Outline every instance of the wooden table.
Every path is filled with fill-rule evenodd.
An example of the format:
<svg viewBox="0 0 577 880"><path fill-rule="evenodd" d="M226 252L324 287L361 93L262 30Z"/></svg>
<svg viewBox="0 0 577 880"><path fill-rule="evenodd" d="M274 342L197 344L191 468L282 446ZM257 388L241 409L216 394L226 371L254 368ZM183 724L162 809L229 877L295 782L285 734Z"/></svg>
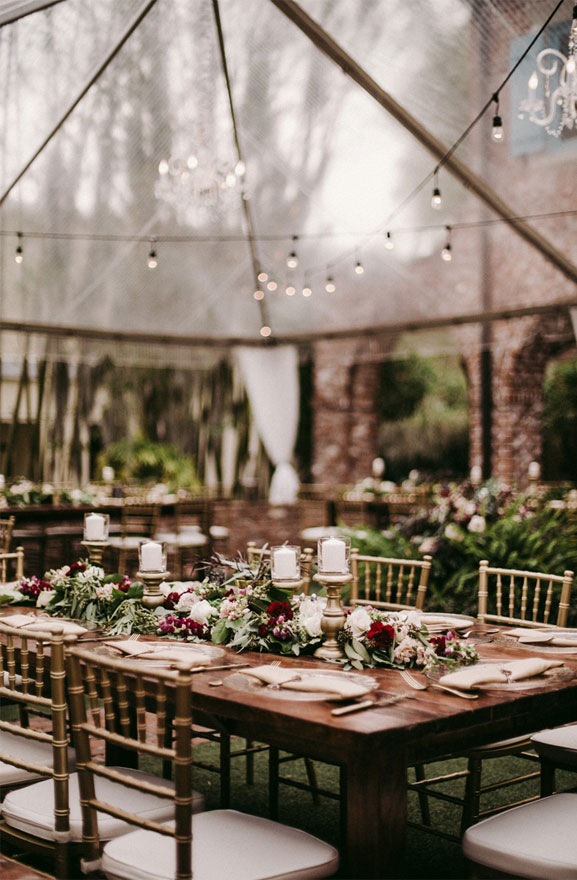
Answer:
<svg viewBox="0 0 577 880"><path fill-rule="evenodd" d="M193 676L194 706L218 720L228 732L347 768L347 866L341 875L350 878L401 878L405 873L404 858L407 802L406 785L407 768L418 761L425 761L477 745L577 720L577 655L558 655L575 673L575 677L524 690L492 690L473 702L435 690L413 691L414 698L394 705L336 718L331 713L334 704L312 701L287 701L270 698L265 691L247 694L226 686L228 672L209 673L211 669ZM517 647L483 642L477 646L482 659L515 659L539 656ZM398 694L408 688L395 670L367 670L364 674L377 678L380 694ZM310 658L283 658L282 666L304 666L328 670L327 663ZM247 653L241 657L254 666L271 661L270 655ZM208 683L216 677L224 684L215 688ZM13 606L2 613L25 610ZM231 662L239 658L230 652Z"/></svg>
<svg viewBox="0 0 577 880"><path fill-rule="evenodd" d="M405 874L404 856L407 802L406 785L407 768L413 764L494 740L531 732L542 728L577 720L577 655L563 655L565 663L576 670L576 678L527 690L493 690L473 702L433 689L414 693L416 698L393 705L337 718L331 715L331 704L322 702L285 702L262 695L241 693L226 686L226 674L218 673L225 685L217 688L209 686L210 672L194 676L194 699L197 706L217 717L230 733L240 735L315 759L343 765L347 771L347 876L353 878L399 878ZM408 689L397 672L390 670L368 670L366 674L377 677L382 692L393 695ZM516 659L537 654L493 644L481 644L478 649L483 659L498 658ZM326 664L309 658L283 659L283 665L327 668ZM263 655L247 654L242 656L253 664L267 662Z"/></svg>

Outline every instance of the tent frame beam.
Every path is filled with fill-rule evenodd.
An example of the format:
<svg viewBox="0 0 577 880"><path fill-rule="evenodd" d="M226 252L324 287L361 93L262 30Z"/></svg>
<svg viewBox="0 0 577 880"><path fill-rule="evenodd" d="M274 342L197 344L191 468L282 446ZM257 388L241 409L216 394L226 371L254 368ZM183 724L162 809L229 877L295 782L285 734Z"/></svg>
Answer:
<svg viewBox="0 0 577 880"><path fill-rule="evenodd" d="M513 228L517 234L531 245L569 280L577 285L577 266L570 261L533 227L524 221L515 218L515 213L496 193L462 161L452 154L448 155L446 147L424 126L399 104L313 19L293 0L269 0L297 26L322 53L338 65L346 75L358 84L440 161L466 188L470 190Z"/></svg>
<svg viewBox="0 0 577 880"><path fill-rule="evenodd" d="M211 337L131 331L114 331L101 328L84 328L65 325L0 320L0 332L13 332L65 338L72 338L142 344L182 347L227 348L239 345L252 346L283 344L309 344L322 340L376 337L386 335L423 331L489 322L509 320L530 316L561 313L577 307L577 298L548 304L434 318L415 319L374 326L325 331L321 334L313 332L304 334L280 335L266 341L249 337Z"/></svg>

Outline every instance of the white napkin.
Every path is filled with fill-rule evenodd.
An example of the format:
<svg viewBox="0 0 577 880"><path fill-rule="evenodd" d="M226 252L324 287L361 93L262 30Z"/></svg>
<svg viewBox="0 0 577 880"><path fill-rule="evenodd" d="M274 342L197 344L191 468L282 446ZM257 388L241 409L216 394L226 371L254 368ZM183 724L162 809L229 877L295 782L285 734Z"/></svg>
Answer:
<svg viewBox="0 0 577 880"><path fill-rule="evenodd" d="M518 638L520 644L546 644L552 646L577 648L577 631L576 638L572 638L562 635L555 635L555 630L536 630L519 627L512 630L507 631L507 634Z"/></svg>
<svg viewBox="0 0 577 880"><path fill-rule="evenodd" d="M496 664L476 665L445 675L439 680L441 684L465 689L469 689L495 683L506 684L508 680L516 681L533 677L540 675L551 668L563 665L563 661L540 658L531 658L522 660L510 661ZM510 674L506 675L502 670L507 670Z"/></svg>
<svg viewBox="0 0 577 880"><path fill-rule="evenodd" d="M86 628L74 622L57 618L53 618L39 617L35 615L17 614L3 617L1 621L8 625L33 631L53 632L59 630L66 634L78 634L87 632Z"/></svg>
<svg viewBox="0 0 577 880"><path fill-rule="evenodd" d="M345 698L351 698L363 695L369 692L370 688L360 683L351 680L345 677L317 675L308 671L263 665L242 670L243 674L250 675L256 678L265 684L284 684L283 689L287 689L304 692L321 692ZM291 680L304 673L300 680Z"/></svg>
<svg viewBox="0 0 577 880"><path fill-rule="evenodd" d="M118 650L127 655L153 661L165 661L183 663L190 662L191 666L210 665L212 659L201 646L190 645L182 646L168 646L130 640L104 642L105 644Z"/></svg>

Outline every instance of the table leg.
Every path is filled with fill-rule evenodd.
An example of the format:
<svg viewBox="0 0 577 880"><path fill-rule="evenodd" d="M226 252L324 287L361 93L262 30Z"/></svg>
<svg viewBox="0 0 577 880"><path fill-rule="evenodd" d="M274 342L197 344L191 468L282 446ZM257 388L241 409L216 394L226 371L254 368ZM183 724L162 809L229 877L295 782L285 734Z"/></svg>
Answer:
<svg viewBox="0 0 577 880"><path fill-rule="evenodd" d="M354 753L347 759L347 864L345 876L366 880L370 878L398 878L406 875L405 856L405 846L407 799L406 779L407 769L406 753L404 749Z"/></svg>

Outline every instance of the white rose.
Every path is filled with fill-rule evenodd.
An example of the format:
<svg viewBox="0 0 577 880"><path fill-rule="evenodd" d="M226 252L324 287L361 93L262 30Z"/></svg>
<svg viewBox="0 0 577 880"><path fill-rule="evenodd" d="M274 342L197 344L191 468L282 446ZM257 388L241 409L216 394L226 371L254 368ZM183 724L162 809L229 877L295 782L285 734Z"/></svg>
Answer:
<svg viewBox="0 0 577 880"><path fill-rule="evenodd" d="M55 590L42 590L39 594L36 603L37 607L45 607L51 600L55 594Z"/></svg>
<svg viewBox="0 0 577 880"><path fill-rule="evenodd" d="M348 617L348 626L350 629L353 638L358 639L365 635L372 623L369 613L362 607L356 607Z"/></svg>
<svg viewBox="0 0 577 880"><path fill-rule="evenodd" d="M321 625L322 617L322 612L319 608L318 614L308 616L304 621L304 627L309 636L313 638L322 635L322 629Z"/></svg>
<svg viewBox="0 0 577 880"><path fill-rule="evenodd" d="M197 602L190 608L189 617L197 623L205 626L208 622L209 617L215 613L213 608L207 600L202 600Z"/></svg>
<svg viewBox="0 0 577 880"><path fill-rule="evenodd" d="M174 608L178 611L187 611L191 609L193 605L197 604L199 600L198 596L192 592L185 592L182 593L178 602Z"/></svg>
<svg viewBox="0 0 577 880"><path fill-rule="evenodd" d="M165 597L171 593L175 592L181 595L186 592L192 587L199 584L198 582L189 581L185 582L163 582L160 586L160 590Z"/></svg>
<svg viewBox="0 0 577 880"><path fill-rule="evenodd" d="M453 523L449 523L445 528L444 533L447 538L451 540L459 541L463 541L463 534L457 525Z"/></svg>
<svg viewBox="0 0 577 880"><path fill-rule="evenodd" d="M471 519L468 525L468 530L471 532L484 532L486 523L484 517L480 515L476 515L471 517Z"/></svg>

